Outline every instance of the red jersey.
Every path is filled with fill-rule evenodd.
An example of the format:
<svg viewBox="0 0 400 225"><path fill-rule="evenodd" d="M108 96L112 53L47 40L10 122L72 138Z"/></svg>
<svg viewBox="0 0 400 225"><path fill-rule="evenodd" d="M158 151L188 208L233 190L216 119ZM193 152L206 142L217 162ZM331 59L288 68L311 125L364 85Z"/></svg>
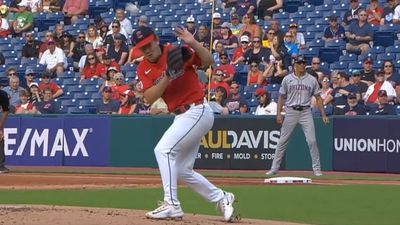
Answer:
<svg viewBox="0 0 400 225"><path fill-rule="evenodd" d="M88 79L94 77L94 76L101 77L105 70L105 66L103 64L99 63L94 66L86 66L82 69L82 73L81 73L84 77L84 79Z"/></svg>
<svg viewBox="0 0 400 225"><path fill-rule="evenodd" d="M46 84L42 82L39 85L39 90L42 92L44 92L44 89L47 87L49 87L51 90L54 95L60 88L57 84L53 82L48 82L50 83Z"/></svg>
<svg viewBox="0 0 400 225"><path fill-rule="evenodd" d="M112 98L118 101L122 100L121 99L121 95L123 95L125 91L129 89L129 86L127 84L123 84L119 86L115 86L117 85L111 87L112 89Z"/></svg>
<svg viewBox="0 0 400 225"><path fill-rule="evenodd" d="M244 56L245 50L241 47L239 47L235 49L233 53L231 61L233 62L237 60L239 57Z"/></svg>
<svg viewBox="0 0 400 225"><path fill-rule="evenodd" d="M191 104L200 101L204 98L204 94L199 83L200 83L193 65L200 66L201 62L200 58L195 53L193 49L189 48L192 53L191 58L186 61L184 65L184 74L176 79L171 81L162 96L162 97L167 105L170 112L173 112L176 108L187 104ZM137 72L139 79L143 84L143 89L144 91L157 84L162 77L167 66L166 60L167 56L167 52L171 49L172 45L170 44L164 44L162 53L157 62L153 63L149 62L146 58L138 65Z"/></svg>

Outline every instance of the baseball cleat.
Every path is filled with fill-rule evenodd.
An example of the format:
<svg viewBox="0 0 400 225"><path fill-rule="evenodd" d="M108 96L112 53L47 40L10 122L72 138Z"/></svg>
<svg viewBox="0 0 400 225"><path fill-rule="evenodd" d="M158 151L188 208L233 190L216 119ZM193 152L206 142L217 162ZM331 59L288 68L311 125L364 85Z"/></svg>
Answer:
<svg viewBox="0 0 400 225"><path fill-rule="evenodd" d="M146 213L146 217L150 219L170 219L181 220L184 214L180 205L172 205L166 202L160 202L159 205L159 207L152 211Z"/></svg>
<svg viewBox="0 0 400 225"><path fill-rule="evenodd" d="M314 176L323 176L322 172L320 170L316 170L315 172L314 170Z"/></svg>
<svg viewBox="0 0 400 225"><path fill-rule="evenodd" d="M0 174L4 173L8 173L9 171L9 169L4 166L1 166L0 169Z"/></svg>
<svg viewBox="0 0 400 225"><path fill-rule="evenodd" d="M272 176L277 174L279 172L274 170L270 170L267 172L266 173L267 176Z"/></svg>
<svg viewBox="0 0 400 225"><path fill-rule="evenodd" d="M234 213L235 211L233 207L233 203L235 202L235 197L232 193L226 192L224 192L224 196L217 204L223 216L224 221L229 222L231 222L235 217Z"/></svg>

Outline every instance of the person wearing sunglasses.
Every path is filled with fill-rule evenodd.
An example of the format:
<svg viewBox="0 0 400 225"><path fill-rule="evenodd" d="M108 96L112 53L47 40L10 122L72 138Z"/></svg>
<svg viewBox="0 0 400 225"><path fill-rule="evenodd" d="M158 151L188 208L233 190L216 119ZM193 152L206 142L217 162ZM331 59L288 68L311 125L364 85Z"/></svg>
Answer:
<svg viewBox="0 0 400 225"><path fill-rule="evenodd" d="M363 6L362 8L358 0L350 0L350 8L349 10L345 12L342 23L342 26L346 27L352 23L353 21L357 21L359 16L358 15L361 10L363 10Z"/></svg>
<svg viewBox="0 0 400 225"><path fill-rule="evenodd" d="M40 83L39 84L39 91L43 93L45 93L45 90L48 89L51 91L52 95L52 99L58 98L60 96L64 93L61 87L54 82L51 81L51 78L52 74L48 72L43 72L42 75L42 79Z"/></svg>
<svg viewBox="0 0 400 225"><path fill-rule="evenodd" d="M247 82L246 86L253 85L260 85L262 84L264 79L263 78L263 73L259 68L259 67L258 63L253 61L253 62L250 63L250 70L248 71Z"/></svg>
<svg viewBox="0 0 400 225"><path fill-rule="evenodd" d="M250 41L248 36L247 35L243 35L240 39L240 43L239 47L235 49L232 55L232 57L231 64L235 65L239 63L242 63L244 59L244 54L249 48L249 41ZM240 60L241 58L242 60L242 61Z"/></svg>
<svg viewBox="0 0 400 225"><path fill-rule="evenodd" d="M224 71L225 76L223 79L223 81L228 83L229 84L231 83L234 78L236 71L235 67L231 64L230 65L230 61L226 52L222 53L221 53L219 57L220 57L220 65L216 68L214 72L217 70L221 70Z"/></svg>
<svg viewBox="0 0 400 225"><path fill-rule="evenodd" d="M265 62L269 60L271 54L271 50L268 48L262 47L261 39L262 38L257 36L255 37L254 37L251 43L252 43L253 48L245 52L243 57L244 57L243 61L247 63L254 62L258 63L259 64Z"/></svg>
<svg viewBox="0 0 400 225"><path fill-rule="evenodd" d="M111 30L109 30L106 37L105 37L103 45L106 46L114 44L115 40L115 37L121 37L123 44L126 44L127 39L126 37L128 36L125 30L121 28L121 24L120 24L119 20L113 20L111 24ZM120 34L122 36L119 36ZM119 35L117 35L118 33Z"/></svg>
<svg viewBox="0 0 400 225"><path fill-rule="evenodd" d="M345 35L348 41L346 45L346 50L351 53L362 54L366 53L370 47L369 44L370 41L373 41L373 38L374 32L371 25L367 22L367 16L368 16L365 10L360 10L359 14L357 15L359 16L358 21L351 24L350 25L347 32L345 32Z"/></svg>
<svg viewBox="0 0 400 225"><path fill-rule="evenodd" d="M330 20L329 26L326 27L324 31L324 35L323 35L322 39L326 41L333 40L342 40L345 36L345 30L343 26L338 23L337 18L335 15L333 15L329 17L329 22Z"/></svg>
<svg viewBox="0 0 400 225"><path fill-rule="evenodd" d="M22 49L22 60L26 61L27 59L32 58L38 58L39 56L39 50L41 42L34 39L33 34L34 33L28 32L26 33L25 34L25 38L26 42Z"/></svg>
<svg viewBox="0 0 400 225"><path fill-rule="evenodd" d="M40 59L45 51L47 50L47 44L49 40L54 40L53 35L53 33L49 31L46 31L45 34L44 38L42 39L42 43L40 45L39 52L39 56L38 58Z"/></svg>
<svg viewBox="0 0 400 225"><path fill-rule="evenodd" d="M215 37L215 39L214 43L218 43L218 42L223 44L225 49L230 50L228 49L233 49L237 48L238 44L238 40L236 36L232 34L232 30L231 32L229 25L230 26L228 22L224 22L221 26L220 33L219 35Z"/></svg>
<svg viewBox="0 0 400 225"><path fill-rule="evenodd" d="M295 44L293 34L287 31L284 37L284 46L285 46L287 50L287 54L292 58L296 58L299 53L298 45Z"/></svg>
<svg viewBox="0 0 400 225"><path fill-rule="evenodd" d="M85 40L85 34L82 30L81 32L79 32L77 37L76 39L75 46L73 50L73 56L74 68L78 69L79 67L79 62L82 56L85 55L85 45L90 44L89 42Z"/></svg>
<svg viewBox="0 0 400 225"><path fill-rule="evenodd" d="M96 78L100 78L104 70L105 70L103 64L101 64L96 56L96 54L92 53L87 55L85 65L81 73L81 81L85 79Z"/></svg>
<svg viewBox="0 0 400 225"><path fill-rule="evenodd" d="M128 47L125 43L126 39L124 41L123 35L119 33L116 33L114 37L114 43L109 45L107 50L107 54L113 59L121 66L124 65L128 58L128 55L129 51Z"/></svg>
<svg viewBox="0 0 400 225"><path fill-rule="evenodd" d="M112 98L121 102L125 91L129 90L131 88L125 82L124 74L120 73L122 72L118 72L114 74L114 84L116 85L111 86L113 93Z"/></svg>

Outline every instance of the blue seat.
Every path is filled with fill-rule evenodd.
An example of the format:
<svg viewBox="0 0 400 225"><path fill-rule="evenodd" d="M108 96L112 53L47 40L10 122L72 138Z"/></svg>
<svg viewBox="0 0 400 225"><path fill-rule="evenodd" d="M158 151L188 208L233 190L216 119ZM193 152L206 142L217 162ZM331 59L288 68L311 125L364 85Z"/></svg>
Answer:
<svg viewBox="0 0 400 225"><path fill-rule="evenodd" d="M331 4L332 4L332 10L338 11L340 12L344 12L348 10L349 6L349 5L344 3L338 2L337 3L339 4L334 4L326 2L324 3Z"/></svg>
<svg viewBox="0 0 400 225"><path fill-rule="evenodd" d="M323 15L322 11L316 11L318 10L312 12L308 12L306 18L315 18L313 19L322 18L323 16Z"/></svg>
<svg viewBox="0 0 400 225"><path fill-rule="evenodd" d="M287 19L289 19L289 16L290 14L286 12L280 12L278 13L274 13L273 15L273 19L275 19L281 21Z"/></svg>
<svg viewBox="0 0 400 225"><path fill-rule="evenodd" d="M73 86L69 86L67 87L67 91L71 92L72 93L79 93L84 91L85 89L86 88L82 85L75 85Z"/></svg>
<svg viewBox="0 0 400 225"><path fill-rule="evenodd" d="M378 32L374 32L374 46L381 46L386 47L394 45L394 39L395 41L394 34L392 31L376 31Z"/></svg>
<svg viewBox="0 0 400 225"><path fill-rule="evenodd" d="M76 106L78 107L68 107L67 113L70 114L87 114L89 113L89 109L85 107L81 106Z"/></svg>
<svg viewBox="0 0 400 225"><path fill-rule="evenodd" d="M300 6L298 9L298 11L305 12L310 12L315 11L315 6L310 4L306 4L308 5Z"/></svg>
<svg viewBox="0 0 400 225"><path fill-rule="evenodd" d="M332 5L330 4L322 4L324 5L319 5L315 7L315 11L332 11Z"/></svg>
<svg viewBox="0 0 400 225"><path fill-rule="evenodd" d="M63 84L66 85L79 85L79 79L77 78L64 78L64 80Z"/></svg>
<svg viewBox="0 0 400 225"><path fill-rule="evenodd" d="M74 98L78 100L89 99L91 98L91 94L93 94L88 92L79 93L80 92L76 93L73 94Z"/></svg>
<svg viewBox="0 0 400 225"><path fill-rule="evenodd" d="M324 47L325 45L325 41L320 39L315 39L317 40L313 40L307 43L306 42L306 46L311 48L315 48L318 47L316 48Z"/></svg>
<svg viewBox="0 0 400 225"><path fill-rule="evenodd" d="M86 85L85 87L85 91L88 92L97 93L99 90L99 85Z"/></svg>
<svg viewBox="0 0 400 225"><path fill-rule="evenodd" d="M363 62L361 61L357 61L359 62L352 62L348 64L348 68L354 70L358 69L357 70L363 69Z"/></svg>
<svg viewBox="0 0 400 225"><path fill-rule="evenodd" d="M307 64L310 64L312 60L312 58L318 56L319 54L319 48L315 47L309 47L311 48L302 49L299 51L299 55L304 55L304 56L306 60Z"/></svg>
<svg viewBox="0 0 400 225"><path fill-rule="evenodd" d="M374 60L376 60L376 54L372 53L364 53L366 54L362 54L358 56L358 60L360 61L364 61L365 59L369 57Z"/></svg>
<svg viewBox="0 0 400 225"><path fill-rule="evenodd" d="M299 19L298 23L300 27L301 24L304 28L305 31L305 26L314 25L315 21L313 19L309 18L305 18L303 19Z"/></svg>
<svg viewBox="0 0 400 225"><path fill-rule="evenodd" d="M86 107L95 107L95 100L93 99L88 99L84 100L80 100L79 103L80 106L88 108Z"/></svg>
<svg viewBox="0 0 400 225"><path fill-rule="evenodd" d="M283 10L286 12L291 12L289 13L296 12L301 5L302 3L302 1L298 0L288 0L283 2Z"/></svg>
<svg viewBox="0 0 400 225"><path fill-rule="evenodd" d="M322 18L316 19L314 21L314 24L319 24L321 26L325 27L329 26L330 21L328 21L330 20L326 17Z"/></svg>
<svg viewBox="0 0 400 225"><path fill-rule="evenodd" d="M400 53L400 45L396 45L392 46L386 47L385 52L388 53Z"/></svg>
<svg viewBox="0 0 400 225"><path fill-rule="evenodd" d="M278 84L268 84L265 88L267 92L279 91L280 87L280 85Z"/></svg>
<svg viewBox="0 0 400 225"><path fill-rule="evenodd" d="M367 51L369 52L367 53L377 54L384 53L385 49L383 46L379 46L375 45Z"/></svg>
<svg viewBox="0 0 400 225"><path fill-rule="evenodd" d="M306 44L314 40L315 38L315 32L305 32L303 33Z"/></svg>
<svg viewBox="0 0 400 225"><path fill-rule="evenodd" d="M306 18L306 13L301 11L298 11L290 14L290 18L294 19L295 20L303 19Z"/></svg>
<svg viewBox="0 0 400 225"><path fill-rule="evenodd" d="M247 100L246 102L248 107L254 107L258 105L259 103L257 98L256 97L252 97L252 98Z"/></svg>
<svg viewBox="0 0 400 225"><path fill-rule="evenodd" d="M61 100L61 106L66 107L73 107L78 106L78 101L75 99L64 99L66 100Z"/></svg>
<svg viewBox="0 0 400 225"><path fill-rule="evenodd" d="M344 62L353 62L357 60L357 55L355 54L345 54L347 55L343 55L339 57L339 61Z"/></svg>
<svg viewBox="0 0 400 225"><path fill-rule="evenodd" d="M318 24L315 24L317 25L307 27L306 30L306 31L311 32L323 32L325 28L325 27Z"/></svg>
<svg viewBox="0 0 400 225"><path fill-rule="evenodd" d="M101 94L99 93L92 93L91 95L91 99L95 99L94 100L102 98Z"/></svg>
<svg viewBox="0 0 400 225"><path fill-rule="evenodd" d="M97 85L98 84L98 80L100 79L95 78L91 78L89 79L85 79L80 82L83 86Z"/></svg>
<svg viewBox="0 0 400 225"><path fill-rule="evenodd" d="M348 63L346 62L341 61L339 62L335 62L330 64L330 69L333 70L344 70L348 68Z"/></svg>
<svg viewBox="0 0 400 225"><path fill-rule="evenodd" d="M395 33L399 31L400 29L400 24L383 24L385 25L381 25L379 28L379 31L390 32L395 32Z"/></svg>
<svg viewBox="0 0 400 225"><path fill-rule="evenodd" d="M390 60L391 61L395 60L396 56L396 54L390 53L382 53L377 55L377 60L384 61Z"/></svg>
<svg viewBox="0 0 400 225"><path fill-rule="evenodd" d="M319 52L319 56L320 60L326 62L331 63L336 62L339 58L341 54L341 52L339 48L320 48Z"/></svg>
<svg viewBox="0 0 400 225"><path fill-rule="evenodd" d="M345 49L346 43L344 40L330 40L325 42L325 47L332 48L330 47L334 48L338 48L342 49L340 50Z"/></svg>
<svg viewBox="0 0 400 225"><path fill-rule="evenodd" d="M278 100L279 95L279 91L272 91L268 94L270 94L271 100L273 100L275 102L279 101Z"/></svg>

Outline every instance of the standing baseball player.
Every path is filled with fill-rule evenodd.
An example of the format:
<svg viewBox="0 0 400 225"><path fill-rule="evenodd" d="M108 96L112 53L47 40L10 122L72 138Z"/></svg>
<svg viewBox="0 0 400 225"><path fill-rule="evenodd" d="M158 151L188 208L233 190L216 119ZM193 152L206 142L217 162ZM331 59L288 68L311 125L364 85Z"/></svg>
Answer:
<svg viewBox="0 0 400 225"><path fill-rule="evenodd" d="M305 72L306 62L303 56L298 56L294 64L294 72L286 76L283 80L280 88L277 109L277 123L282 124L280 140L278 142L271 168L266 174L271 175L277 174L285 152L287 147L288 141L294 129L298 123L300 123L306 138L307 143L309 147L312 161L312 166L315 176L322 176L320 163L319 152L316 139L313 118L310 106L312 96L316 97L317 104L321 114L322 119L325 124L329 123L329 119L325 114L320 93L319 85L316 78ZM281 113L285 98L286 96L286 114L284 120Z"/></svg>
<svg viewBox="0 0 400 225"><path fill-rule="evenodd" d="M204 96L195 69L199 67L208 67L212 62L211 54L184 28L177 27L175 31L177 37L185 43L187 47L174 46L170 44L159 45L159 39L149 27L139 27L133 34L133 39L135 43L135 48L139 49L144 57L143 61L138 65L137 72L139 79L143 83L144 97L151 104L162 96L168 107L168 111L176 115L175 119L156 146L154 150L161 175L164 193L163 202L154 210L146 213L147 218L155 219L182 218L184 214L177 196L178 180L184 181L189 187L208 201L218 205L225 221L231 221L234 216L233 204L235 196L216 187L200 174L194 171L193 168L202 137L211 129L214 119L213 113L207 102L204 101Z"/></svg>
<svg viewBox="0 0 400 225"><path fill-rule="evenodd" d="M0 174L9 172L9 169L5 167L5 160L4 141L4 136L3 131L6 120L7 120L10 108L9 97L7 93L5 91L1 90L0 91L0 104L2 108L2 114L0 118Z"/></svg>

